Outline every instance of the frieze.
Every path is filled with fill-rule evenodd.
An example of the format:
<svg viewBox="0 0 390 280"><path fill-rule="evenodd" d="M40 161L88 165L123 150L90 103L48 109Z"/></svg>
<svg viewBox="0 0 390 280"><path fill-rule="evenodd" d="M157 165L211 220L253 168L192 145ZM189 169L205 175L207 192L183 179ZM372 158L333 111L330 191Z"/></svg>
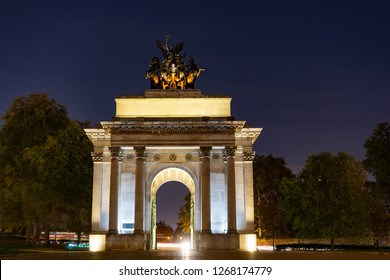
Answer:
<svg viewBox="0 0 390 280"><path fill-rule="evenodd" d="M159 154L155 154L153 158L154 158L155 161L160 161L161 157L161 155Z"/></svg>
<svg viewBox="0 0 390 280"><path fill-rule="evenodd" d="M134 155L132 154L128 154L127 153L126 158L128 161L132 161L134 159Z"/></svg>
<svg viewBox="0 0 390 280"><path fill-rule="evenodd" d="M211 134L209 133L218 134L233 134L240 131L241 127L233 125L198 126L194 125L172 126L164 126L132 125L122 125L118 126L112 126L105 128L110 130L111 133L141 134L164 134L162 135L171 134Z"/></svg>
<svg viewBox="0 0 390 280"><path fill-rule="evenodd" d="M191 161L193 157L192 154L188 153L185 155L185 157L187 161Z"/></svg>

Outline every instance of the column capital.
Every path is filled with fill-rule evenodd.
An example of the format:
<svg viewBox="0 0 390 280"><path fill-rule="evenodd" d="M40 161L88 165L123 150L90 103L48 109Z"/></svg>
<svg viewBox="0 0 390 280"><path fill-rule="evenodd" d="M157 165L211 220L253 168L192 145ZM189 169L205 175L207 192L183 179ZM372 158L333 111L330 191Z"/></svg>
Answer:
<svg viewBox="0 0 390 280"><path fill-rule="evenodd" d="M111 146L110 148L109 146L109 149L111 153L111 158L117 158L121 161L123 158L123 153L120 147Z"/></svg>
<svg viewBox="0 0 390 280"><path fill-rule="evenodd" d="M223 152L223 155L225 160L229 157L235 157L236 152L237 148L237 146L226 146Z"/></svg>
<svg viewBox="0 0 390 280"><path fill-rule="evenodd" d="M91 152L91 156L94 162L97 162L102 161L103 157L103 153L101 152Z"/></svg>
<svg viewBox="0 0 390 280"><path fill-rule="evenodd" d="M145 160L147 155L145 151L146 150L145 146L134 146L136 160L138 158L143 158L141 159Z"/></svg>
<svg viewBox="0 0 390 280"><path fill-rule="evenodd" d="M200 149L199 154L200 158L207 157L209 158L210 156L212 147L210 146L201 146Z"/></svg>
<svg viewBox="0 0 390 280"><path fill-rule="evenodd" d="M244 161L253 161L255 156L255 152L253 151L249 152L243 152L243 157Z"/></svg>

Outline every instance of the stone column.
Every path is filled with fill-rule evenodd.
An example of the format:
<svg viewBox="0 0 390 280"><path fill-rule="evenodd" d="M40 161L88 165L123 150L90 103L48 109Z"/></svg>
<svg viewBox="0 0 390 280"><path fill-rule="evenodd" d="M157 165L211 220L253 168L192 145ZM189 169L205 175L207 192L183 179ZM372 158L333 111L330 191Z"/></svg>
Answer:
<svg viewBox="0 0 390 280"><path fill-rule="evenodd" d="M134 234L144 234L144 193L145 195L144 188L145 188L144 184L144 164L146 155L144 146L136 146L134 148L136 157L135 162L136 160L135 174L136 172L135 181L135 217Z"/></svg>
<svg viewBox="0 0 390 280"><path fill-rule="evenodd" d="M109 217L109 233L114 234L118 233L118 195L119 173L120 173L119 166L119 162L122 156L120 147L110 147L111 157L111 166L110 189L110 194Z"/></svg>
<svg viewBox="0 0 390 280"><path fill-rule="evenodd" d="M93 181L92 204L92 215L91 228L92 232L98 232L102 231L101 226L101 199L102 201L101 183L103 174L102 173L102 166L103 152L92 152L91 154L93 161Z"/></svg>
<svg viewBox="0 0 390 280"><path fill-rule="evenodd" d="M236 146L225 146L225 152L227 163L227 198L228 202L227 206L228 218L228 233L237 233L236 210L236 193L235 170L235 158Z"/></svg>
<svg viewBox="0 0 390 280"><path fill-rule="evenodd" d="M253 163L254 157L255 155L253 151L248 151L243 153L244 164L245 180L246 203L246 232L249 233L254 233L254 205L253 182Z"/></svg>
<svg viewBox="0 0 390 280"><path fill-rule="evenodd" d="M202 197L201 201L202 205L201 210L202 208L202 227L201 232L202 234L207 233L211 233L210 210L210 158L211 146L204 146L200 147L201 169L201 191Z"/></svg>

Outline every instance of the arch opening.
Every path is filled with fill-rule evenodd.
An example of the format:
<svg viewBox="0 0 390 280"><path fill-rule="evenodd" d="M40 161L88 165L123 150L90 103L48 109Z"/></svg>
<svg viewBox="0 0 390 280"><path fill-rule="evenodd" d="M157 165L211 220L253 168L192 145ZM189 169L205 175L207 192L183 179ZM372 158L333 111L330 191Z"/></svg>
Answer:
<svg viewBox="0 0 390 280"><path fill-rule="evenodd" d="M171 181L163 184L158 190L156 196L156 222L157 244L157 249L168 247L180 247L180 245L187 244L190 242L190 223L191 219L190 215L191 205L191 194L186 186L182 183L175 181ZM181 226L179 226L179 212L181 216Z"/></svg>
<svg viewBox="0 0 390 280"><path fill-rule="evenodd" d="M194 209L195 201L195 183L193 179L190 174L186 171L182 169L175 167L170 167L160 171L155 175L151 184L151 238L150 243L153 250L157 249L157 217L157 193L160 188L167 183L172 182L178 182L183 188L183 185L188 188L190 195L190 221L189 244L190 248L194 248L194 229L195 213ZM184 197L181 201L184 205Z"/></svg>

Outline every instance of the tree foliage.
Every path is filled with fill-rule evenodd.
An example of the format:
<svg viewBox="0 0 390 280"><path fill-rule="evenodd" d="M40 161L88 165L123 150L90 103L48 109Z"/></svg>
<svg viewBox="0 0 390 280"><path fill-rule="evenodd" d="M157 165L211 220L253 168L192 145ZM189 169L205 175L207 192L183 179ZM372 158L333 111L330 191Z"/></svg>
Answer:
<svg viewBox="0 0 390 280"><path fill-rule="evenodd" d="M156 223L156 230L157 234L159 234L167 236L173 236L174 231L172 227L171 226L167 224L165 220L160 220L160 221Z"/></svg>
<svg viewBox="0 0 390 280"><path fill-rule="evenodd" d="M310 156L307 160L303 169L297 178L283 180L282 185L282 191L285 198L282 205L282 211L285 218L293 224L294 229L298 231L299 236L310 238L329 238L333 247L335 237L346 237L359 236L367 232L368 226L368 221L369 213L367 195L364 187L367 177L362 165L351 156L345 153L340 153L333 155L328 152Z"/></svg>
<svg viewBox="0 0 390 280"><path fill-rule="evenodd" d="M281 182L283 178L292 178L293 176L291 170L286 167L286 164L283 158L276 158L271 155L266 156L256 156L254 160L254 183L255 209L255 230L260 237L271 238L290 235L289 226L285 223L280 214L280 204L282 199Z"/></svg>
<svg viewBox="0 0 390 280"><path fill-rule="evenodd" d="M377 242L383 237L388 236L390 225L390 123L379 123L372 134L366 141L364 145L366 152L366 157L363 162L364 168L375 177L375 181L368 184L368 188L370 192L370 196L372 209L371 214L371 227Z"/></svg>
<svg viewBox="0 0 390 280"><path fill-rule="evenodd" d="M190 233L191 227L191 193L187 193L185 196L185 203L180 207L178 215L178 220L177 227L178 225L177 231L185 233Z"/></svg>
<svg viewBox="0 0 390 280"><path fill-rule="evenodd" d="M50 229L68 229L76 231L80 231L88 227L91 196L92 166L90 155L92 148L91 143L78 123L68 118L66 108L58 103L47 94L33 94L27 97L20 97L15 99L3 117L4 123L0 132L0 192L1 196L0 219L3 225L9 228L18 226L33 230L36 238L42 229L48 233Z"/></svg>
<svg viewBox="0 0 390 280"><path fill-rule="evenodd" d="M364 145L366 152L366 158L363 162L364 166L366 170L373 174L376 180L375 191L385 196L390 200L390 123L379 123L374 131L372 135L366 141Z"/></svg>

